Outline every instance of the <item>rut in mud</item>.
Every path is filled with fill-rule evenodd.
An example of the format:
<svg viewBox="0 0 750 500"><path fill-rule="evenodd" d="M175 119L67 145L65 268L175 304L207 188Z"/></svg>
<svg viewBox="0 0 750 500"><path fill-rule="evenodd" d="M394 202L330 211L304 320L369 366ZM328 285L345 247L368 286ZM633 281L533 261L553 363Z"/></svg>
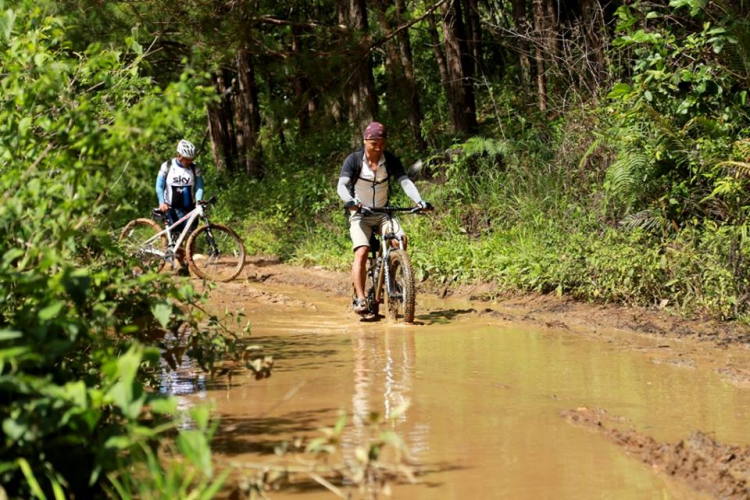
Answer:
<svg viewBox="0 0 750 500"><path fill-rule="evenodd" d="M579 408L563 412L564 418L571 423L589 428L603 434L607 439L650 466L656 471L684 482L697 490L725 500L747 500L750 496L750 446L745 447L725 445L718 442L703 432L697 431L686 439L673 444L659 442L648 436L631 429L623 430L617 428L627 422L624 418L610 416L605 410L597 409Z"/></svg>

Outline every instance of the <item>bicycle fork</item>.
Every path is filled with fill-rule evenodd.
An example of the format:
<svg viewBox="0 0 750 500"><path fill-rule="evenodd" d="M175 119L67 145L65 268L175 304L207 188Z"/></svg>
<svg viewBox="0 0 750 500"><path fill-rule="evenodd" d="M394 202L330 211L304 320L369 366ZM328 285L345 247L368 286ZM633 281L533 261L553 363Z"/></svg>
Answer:
<svg viewBox="0 0 750 500"><path fill-rule="evenodd" d="M377 279L376 293L375 300L379 302L383 298L381 295L384 291L390 298L400 300L403 296L394 289L394 285L391 279L391 270L389 261L389 257L392 249L388 249L383 256Z"/></svg>
<svg viewBox="0 0 750 500"><path fill-rule="evenodd" d="M213 236L212 230L210 222L207 222L207 227L206 231L208 238L207 238L211 247L214 256L218 256L220 252L217 244L216 243L215 239Z"/></svg>

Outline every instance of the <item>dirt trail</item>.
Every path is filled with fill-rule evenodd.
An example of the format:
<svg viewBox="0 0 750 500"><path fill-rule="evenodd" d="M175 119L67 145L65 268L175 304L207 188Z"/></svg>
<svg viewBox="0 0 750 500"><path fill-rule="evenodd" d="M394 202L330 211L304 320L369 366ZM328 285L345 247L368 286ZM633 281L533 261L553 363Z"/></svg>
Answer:
<svg viewBox="0 0 750 500"><path fill-rule="evenodd" d="M534 294L501 297L493 300L482 300L493 294L493 287L488 284L450 288L443 285L434 286L427 283L421 285L419 292L424 297L428 296L463 301L467 305L460 313L480 316L493 325L526 323L538 327L567 330L611 343L626 349L641 351L655 363L671 365L687 369L701 368L718 373L726 382L750 389L750 327L735 323L683 318L663 309L584 303L565 297ZM282 263L277 258L257 257L250 260L241 277L229 288L237 288L239 283L258 282L298 286L339 296L351 294L348 274L316 268L293 267ZM418 304L417 317L426 310Z"/></svg>
<svg viewBox="0 0 750 500"><path fill-rule="evenodd" d="M727 500L747 500L750 496L750 447L732 446L721 444L702 432L696 431L688 438L675 443L661 443L633 429L619 429L625 424L630 425L624 418L609 415L606 411L599 409L580 408L562 413L564 418L574 424L592 429L603 434L607 439L650 466L657 472L686 483L696 490Z"/></svg>

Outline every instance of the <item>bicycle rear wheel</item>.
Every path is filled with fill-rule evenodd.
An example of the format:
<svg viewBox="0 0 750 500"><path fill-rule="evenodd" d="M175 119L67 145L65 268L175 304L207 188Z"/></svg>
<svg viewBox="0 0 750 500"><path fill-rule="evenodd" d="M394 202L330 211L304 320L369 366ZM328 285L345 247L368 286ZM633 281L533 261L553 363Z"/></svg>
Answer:
<svg viewBox="0 0 750 500"><path fill-rule="evenodd" d="M165 234L146 245L144 243L163 230L156 222L149 219L140 218L131 221L125 226L121 232L119 241L122 248L130 255L133 255L141 264L132 268L136 274L142 274L148 272L158 273L165 266L165 261L162 256L166 250L167 246L167 238Z"/></svg>
<svg viewBox="0 0 750 500"><path fill-rule="evenodd" d="M188 264L191 270L200 277L209 280L223 282L231 281L241 272L245 259L245 251L243 243L237 234L231 229L225 226L217 224L203 225L194 231L187 242L187 254Z"/></svg>
<svg viewBox="0 0 750 500"><path fill-rule="evenodd" d="M408 254L403 250L398 249L391 252L389 258L389 275L391 286L394 296L391 296L390 290L386 290L386 297L387 313L389 321L395 322L402 321L406 323L412 323L414 319L415 309L415 293L414 275Z"/></svg>

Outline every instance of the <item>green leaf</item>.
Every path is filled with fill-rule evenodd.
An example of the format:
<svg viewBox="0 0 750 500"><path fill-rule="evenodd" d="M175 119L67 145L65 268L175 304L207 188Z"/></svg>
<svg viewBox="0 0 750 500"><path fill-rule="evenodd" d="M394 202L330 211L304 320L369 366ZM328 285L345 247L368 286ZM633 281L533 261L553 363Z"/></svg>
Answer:
<svg viewBox="0 0 750 500"><path fill-rule="evenodd" d="M131 447L134 443L133 439L132 439L126 435L120 435L118 436L113 436L109 438L105 441L104 446L107 449L121 450L125 450Z"/></svg>
<svg viewBox="0 0 750 500"><path fill-rule="evenodd" d="M206 477L212 477L212 466L211 453L208 441L206 435L202 432L198 430L188 430L180 433L177 439L177 444L179 449L188 461L192 462Z"/></svg>
<svg viewBox="0 0 750 500"><path fill-rule="evenodd" d="M607 97L613 99L620 98L631 93L633 89L631 86L625 83L617 83Z"/></svg>
<svg viewBox="0 0 750 500"><path fill-rule="evenodd" d="M195 407L190 410L190 415L196 424L199 429L203 432L207 431L210 420L210 414L211 408L207 405L200 405Z"/></svg>
<svg viewBox="0 0 750 500"><path fill-rule="evenodd" d="M177 400L173 397L160 397L149 401L149 405L152 412L159 414L167 414L174 415L177 411Z"/></svg>
<svg viewBox="0 0 750 500"><path fill-rule="evenodd" d="M23 334L21 332L12 330L5 329L1 329L3 330L0 330L0 341L4 341L16 339L22 337Z"/></svg>
<svg viewBox="0 0 750 500"><path fill-rule="evenodd" d="M22 424L11 418L6 418L3 422L2 428L6 436L7 437L14 441L18 440L28 431L28 427L26 425Z"/></svg>
<svg viewBox="0 0 750 500"><path fill-rule="evenodd" d="M151 310L154 316L164 328L168 327L169 322L172 311L172 306L165 302L152 305Z"/></svg>
<svg viewBox="0 0 750 500"><path fill-rule="evenodd" d="M60 300L51 304L39 311L38 316L41 321L48 321L56 317L60 312L64 304Z"/></svg>
<svg viewBox="0 0 750 500"><path fill-rule="evenodd" d="M25 255L25 251L19 248L14 248L7 251L3 256L3 264L8 267L13 261Z"/></svg>
<svg viewBox="0 0 750 500"><path fill-rule="evenodd" d="M17 462L30 488L33 495L37 498L41 500L46 500L46 497L43 492L37 480L34 475L30 465L27 460L23 458L18 458Z"/></svg>
<svg viewBox="0 0 750 500"><path fill-rule="evenodd" d="M117 383L109 390L108 394L112 400L121 410L125 416L131 419L136 419L139 415L142 408L145 403L146 396L141 385L135 380L142 358L142 348L137 345L133 345L128 351L118 359L116 365L117 369L115 374L119 379Z"/></svg>
<svg viewBox="0 0 750 500"><path fill-rule="evenodd" d="M10 39L15 21L16 16L14 10L9 9L4 12L0 13L0 35L2 35L4 41L8 41Z"/></svg>

